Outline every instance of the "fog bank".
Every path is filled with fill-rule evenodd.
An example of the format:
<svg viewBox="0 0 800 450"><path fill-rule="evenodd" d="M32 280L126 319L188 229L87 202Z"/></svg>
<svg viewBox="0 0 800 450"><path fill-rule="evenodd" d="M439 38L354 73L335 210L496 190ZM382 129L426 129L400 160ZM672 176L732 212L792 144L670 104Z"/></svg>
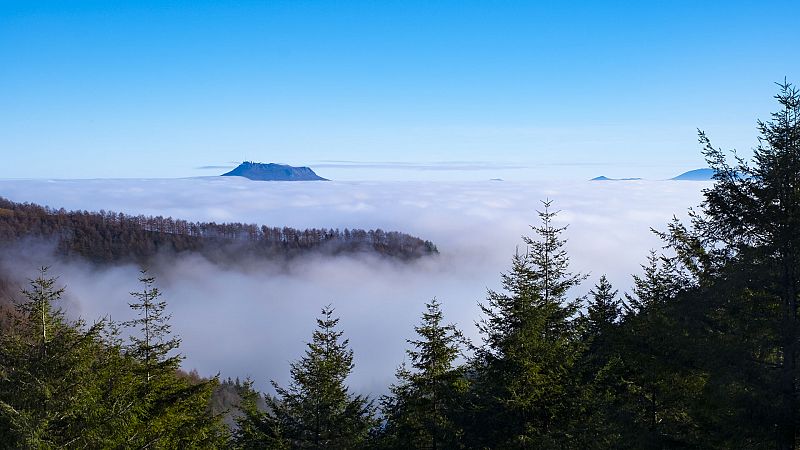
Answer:
<svg viewBox="0 0 800 450"><path fill-rule="evenodd" d="M592 274L576 294L584 295L603 272L621 290L627 289L650 249L661 247L649 227L663 228L673 215L685 217L687 208L699 204L704 183L664 181L590 182L314 182L255 182L234 177L137 180L0 180L0 195L16 202L30 202L69 209L110 210L132 214L161 215L190 220L251 222L273 226L383 229L402 231L435 242L441 255L408 264L372 257L304 258L293 262L290 270L280 270L264 262L251 262L246 270L225 269L193 256L154 268L173 317L173 330L183 338L182 352L187 356L185 367L198 369L203 375L252 376L264 390L271 378L283 383L288 379L288 363L300 356L313 330L314 319L323 305L334 304L356 355L356 367L350 382L359 391L379 393L390 383L425 302L435 296L443 303L447 320L456 322L469 336L477 339L474 324L487 288L499 289L499 273L506 270L522 234L530 234L529 224L537 225L541 199L550 198L559 212L557 224L570 224L565 234L573 270ZM13 262L14 271L32 276L39 265L53 265L52 271L68 288L68 310L90 320L106 314L119 321L129 318L128 292L137 289L137 267L117 267L97 270L82 264L52 264L40 250L31 248Z"/></svg>

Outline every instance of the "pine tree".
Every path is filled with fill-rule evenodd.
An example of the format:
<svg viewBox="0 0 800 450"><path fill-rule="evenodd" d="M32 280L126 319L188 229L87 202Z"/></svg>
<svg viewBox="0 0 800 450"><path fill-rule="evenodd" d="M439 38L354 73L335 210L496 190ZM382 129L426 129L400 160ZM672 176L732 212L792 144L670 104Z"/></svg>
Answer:
<svg viewBox="0 0 800 450"><path fill-rule="evenodd" d="M353 354L347 339L342 339L343 332L336 329L339 319L334 317L334 310L330 306L323 308L321 317L317 319L317 326L303 358L291 364L291 383L286 389L273 382L277 396L267 396L267 412L259 429L265 430L269 440L265 445L277 442L292 448L328 449L346 449L364 447L375 424L373 401L365 397L351 393L345 382L353 368Z"/></svg>
<svg viewBox="0 0 800 450"><path fill-rule="evenodd" d="M550 211L551 201L544 201L544 212L539 212L542 226L532 228L537 235L537 239L525 237L528 252L514 255L511 272L502 275L503 293L490 291L486 303L480 306L484 316L478 325L485 344L479 349L475 363L476 381L474 390L476 407L471 445L482 445L507 447L564 446L569 439L566 431L571 420L575 387L571 379L571 370L579 350L574 328L580 301L567 299L567 292L586 277L569 272L569 259L564 249L565 241L559 236L566 229L554 227L553 220L557 213Z"/></svg>
<svg viewBox="0 0 800 450"><path fill-rule="evenodd" d="M455 361L462 353L467 342L460 331L452 324L443 325L443 315L440 304L435 298L426 305L426 311L422 316L422 323L414 328L420 339L407 341L413 348L406 351L411 363L410 369L404 363L396 372L398 382L390 388L393 395L383 398L383 409L386 420L385 445L395 448L444 449L460 448L463 431L456 418L461 399L467 388L467 382L462 369L454 366Z"/></svg>

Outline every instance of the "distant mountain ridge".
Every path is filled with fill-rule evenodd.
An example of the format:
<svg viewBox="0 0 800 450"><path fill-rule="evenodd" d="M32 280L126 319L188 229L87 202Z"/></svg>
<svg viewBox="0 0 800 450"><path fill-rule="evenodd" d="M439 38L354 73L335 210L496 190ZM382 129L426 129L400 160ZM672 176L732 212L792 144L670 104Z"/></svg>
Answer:
<svg viewBox="0 0 800 450"><path fill-rule="evenodd" d="M671 180L684 181L708 181L713 180L714 170L709 168L702 168L685 172L671 179Z"/></svg>
<svg viewBox="0 0 800 450"><path fill-rule="evenodd" d="M239 176L258 181L329 181L317 175L313 170L308 167L296 167L288 165L270 163L266 164L249 161L245 161L234 169L220 176Z"/></svg>
<svg viewBox="0 0 800 450"><path fill-rule="evenodd" d="M713 169L707 168L701 168L688 171L669 179L669 180L682 181L712 181L715 173ZM599 176L588 180L591 181L628 181L643 180L643 178L636 177L626 178L611 178L604 176Z"/></svg>

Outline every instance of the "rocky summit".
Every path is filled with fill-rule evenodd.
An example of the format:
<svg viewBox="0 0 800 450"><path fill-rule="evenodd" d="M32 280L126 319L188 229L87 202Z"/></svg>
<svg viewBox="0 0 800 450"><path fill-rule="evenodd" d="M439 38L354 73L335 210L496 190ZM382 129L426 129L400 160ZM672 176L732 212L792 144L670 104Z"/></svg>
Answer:
<svg viewBox="0 0 800 450"><path fill-rule="evenodd" d="M288 165L270 163L266 164L253 162L244 162L231 171L221 175L224 176L239 176L258 181L329 181L317 175L313 170L308 167L295 167Z"/></svg>

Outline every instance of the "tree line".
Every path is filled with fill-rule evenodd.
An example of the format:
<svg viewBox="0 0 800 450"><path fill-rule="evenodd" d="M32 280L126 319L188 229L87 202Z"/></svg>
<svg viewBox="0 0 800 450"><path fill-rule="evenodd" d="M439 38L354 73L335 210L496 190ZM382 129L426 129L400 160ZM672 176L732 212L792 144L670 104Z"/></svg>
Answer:
<svg viewBox="0 0 800 450"><path fill-rule="evenodd" d="M624 449L629 448L798 449L798 366L800 330L797 307L800 296L800 91L785 83L777 97L782 107L768 122L758 122L761 139L751 162L735 157L733 162L701 132L699 137L716 180L687 224L674 220L661 233L666 251L651 253L628 293L620 295L604 276L583 296L575 298L587 276L571 271L562 227L556 227L550 201L545 201L523 250L513 255L510 269L502 275L502 290L489 292L481 305L478 342L469 342L455 325L446 322L440 303L432 299L425 307L388 394L374 399L351 391L345 382L353 369L353 354L332 307L324 307L304 354L289 366L291 380L286 387L273 382L274 394L259 394L249 380L226 384L235 394L238 411L230 428L219 427L221 417L210 408L212 380L188 380L177 372L179 357L170 356L179 342L170 337L163 306L152 279L143 273L141 292L135 293L132 308L145 315L120 325L134 330L127 344L117 341L118 327L66 323L50 306L60 293L44 275L36 279L17 310L20 322L3 334L0 368L0 434L11 447L104 447L169 448L186 447L350 449L362 448L479 449ZM148 316L159 335L148 341ZM95 345L90 358L80 352Z"/></svg>
<svg viewBox="0 0 800 450"><path fill-rule="evenodd" d="M27 238L36 238L54 242L57 255L65 257L80 257L96 263L132 262L147 265L158 255L191 252L199 253L213 262L231 264L247 258L281 260L316 252L335 255L367 252L408 261L439 252L432 242L395 231L352 229L309 229L301 230L288 227L271 227L240 223L193 222L161 216L134 216L112 212L67 211L26 203L16 203L0 197L0 244L12 244Z"/></svg>

